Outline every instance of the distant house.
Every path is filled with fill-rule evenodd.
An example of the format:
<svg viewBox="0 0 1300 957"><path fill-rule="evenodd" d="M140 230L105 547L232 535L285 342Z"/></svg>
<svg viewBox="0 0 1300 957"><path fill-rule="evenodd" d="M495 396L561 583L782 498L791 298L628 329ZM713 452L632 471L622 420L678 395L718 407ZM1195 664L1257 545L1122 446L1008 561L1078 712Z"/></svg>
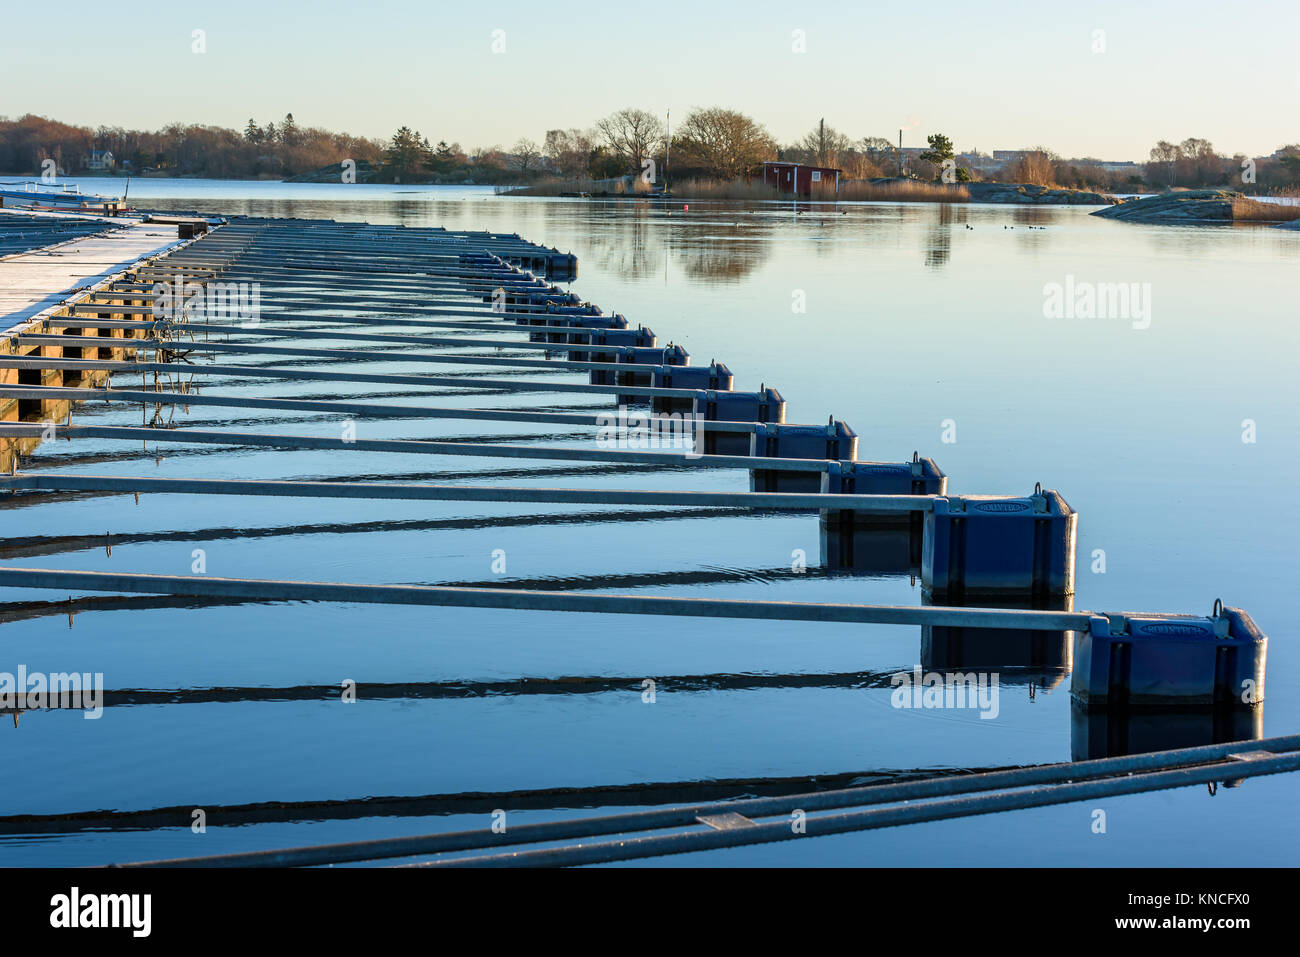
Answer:
<svg viewBox="0 0 1300 957"><path fill-rule="evenodd" d="M86 160L86 166L88 170L95 171L108 171L114 169L115 161L111 151L105 150L92 150L89 153Z"/></svg>
<svg viewBox="0 0 1300 957"><path fill-rule="evenodd" d="M838 193L841 170L834 168L826 168L787 162L764 162L763 177L764 182L777 188L780 192L806 196L811 196L815 188L819 192L824 190Z"/></svg>

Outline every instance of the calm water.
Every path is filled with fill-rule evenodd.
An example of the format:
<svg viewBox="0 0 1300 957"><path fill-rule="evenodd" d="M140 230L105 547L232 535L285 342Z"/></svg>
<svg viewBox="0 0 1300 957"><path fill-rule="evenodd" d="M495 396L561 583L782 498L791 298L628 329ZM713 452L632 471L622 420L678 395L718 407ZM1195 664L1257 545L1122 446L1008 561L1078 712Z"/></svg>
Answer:
<svg viewBox="0 0 1300 957"><path fill-rule="evenodd" d="M503 230L579 255L579 294L735 371L738 390L774 385L789 400L788 422L846 421L861 434L860 458L892 460L931 454L949 475L950 492L1025 494L1040 480L1080 510L1078 608L1208 613L1216 596L1247 609L1270 637L1265 735L1300 731L1300 672L1292 554L1300 523L1277 484L1293 475L1300 457L1295 312L1300 233L1270 228L1157 228L1099 220L1082 209L884 205L652 204L495 197L489 189L132 181L130 198L148 207ZM222 826L223 809L247 804L848 775L1068 761L1086 743L1072 723L1067 679L1049 689L1004 684L996 721L972 711L895 711L882 678L919 662L919 629L340 605L173 605L136 598L117 609L82 607L70 626L58 593L9 591L0 671L103 671L108 689L244 690L114 705L96 722L74 713L30 713L0 734L11 775L0 816L181 807L173 828L6 836L0 854L6 864L98 863L487 825L487 810L448 799L442 815L359 817L319 812L306 822ZM920 586L906 575L830 576L819 565L819 524L810 516L737 516L589 507L105 497L4 504L0 560L39 567L190 574L193 549L205 549L210 575L370 582L487 583L719 597L919 604ZM1194 789L665 861L710 864L1292 864L1300 844L1296 776L1254 780L1214 795ZM150 446L82 440L42 446L31 466L94 474L489 482L636 488L744 489L747 475L448 457ZM463 392L205 378L205 392L405 401L501 408L598 408L601 397ZM1044 319L1044 284L1071 281L1150 284L1150 319ZM512 424L487 432L463 421L361 420L357 436L583 443L589 433ZM175 414L181 425L338 436L334 418L196 407ZM81 423L138 424L141 410L85 409ZM334 691L344 680L404 687L372 690L345 706ZM614 807L639 801L613 795L549 805ZM208 809L208 833L191 834L189 808ZM87 191L120 194L122 181L82 181ZM396 358L365 371L429 371ZM1108 811L1108 834L1091 833L1093 807ZM556 810L517 810L512 822L552 818ZM502 686L519 678L576 680L557 685ZM642 703L642 679L659 681L656 704ZM809 555L808 575L790 573L796 549ZM507 555L506 575L491 570L494 549ZM1244 419L1254 420L1258 441L1242 442ZM1091 572L1094 550L1105 550L1105 573Z"/></svg>

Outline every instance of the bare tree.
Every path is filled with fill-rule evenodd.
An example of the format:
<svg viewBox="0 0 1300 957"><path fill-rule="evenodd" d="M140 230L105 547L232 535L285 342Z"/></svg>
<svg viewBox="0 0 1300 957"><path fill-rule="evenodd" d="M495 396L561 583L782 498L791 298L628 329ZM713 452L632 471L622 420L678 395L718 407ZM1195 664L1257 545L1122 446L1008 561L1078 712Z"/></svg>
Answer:
<svg viewBox="0 0 1300 957"><path fill-rule="evenodd" d="M636 172L645 168L646 161L662 148L665 138L664 124L657 116L644 110L629 107L615 112L596 123L596 129L612 153L625 162L629 172Z"/></svg>
<svg viewBox="0 0 1300 957"><path fill-rule="evenodd" d="M1176 168L1180 153L1179 147L1167 141L1160 140L1151 150L1149 156L1150 160L1148 172L1148 176L1153 180L1162 182L1171 186L1176 178Z"/></svg>
<svg viewBox="0 0 1300 957"><path fill-rule="evenodd" d="M1223 182L1226 177L1226 159L1218 155L1210 141L1198 138L1187 138L1178 146L1180 180L1190 185L1208 185Z"/></svg>
<svg viewBox="0 0 1300 957"><path fill-rule="evenodd" d="M538 168L541 153L536 143L526 138L520 138L513 147L512 165L519 174L521 179L525 179Z"/></svg>
<svg viewBox="0 0 1300 957"><path fill-rule="evenodd" d="M775 157L775 142L766 129L745 114L718 107L692 110L673 141L683 166L702 168L714 175L730 179L738 178L745 170Z"/></svg>
<svg viewBox="0 0 1300 957"><path fill-rule="evenodd" d="M784 151L787 157L793 160L814 165L843 168L844 162L854 152L854 143L849 137L830 126L820 124Z"/></svg>
<svg viewBox="0 0 1300 957"><path fill-rule="evenodd" d="M569 179L576 179L586 176L594 147L594 135L589 131L574 129L562 130L558 129L548 131L544 140L543 153L553 172L562 177Z"/></svg>
<svg viewBox="0 0 1300 957"><path fill-rule="evenodd" d="M1019 158L1008 164L1003 169L1003 178L1009 182L1038 185L1049 187L1056 185L1056 165L1061 159L1050 151L1042 147L1037 147L1023 152Z"/></svg>

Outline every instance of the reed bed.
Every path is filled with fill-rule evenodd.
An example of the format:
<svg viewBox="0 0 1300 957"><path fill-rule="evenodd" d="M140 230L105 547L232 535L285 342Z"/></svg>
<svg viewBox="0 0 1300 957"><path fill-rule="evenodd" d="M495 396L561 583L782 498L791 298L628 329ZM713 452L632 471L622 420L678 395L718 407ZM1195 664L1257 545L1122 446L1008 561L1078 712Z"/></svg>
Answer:
<svg viewBox="0 0 1300 957"><path fill-rule="evenodd" d="M1294 203L1264 202L1237 195L1232 202L1232 218L1234 222L1264 222L1268 223L1300 221L1300 206Z"/></svg>
<svg viewBox="0 0 1300 957"><path fill-rule="evenodd" d="M894 180L883 182L862 180L841 183L838 198L842 200L913 202L965 202L970 200L970 192L964 185L937 183L914 180Z"/></svg>

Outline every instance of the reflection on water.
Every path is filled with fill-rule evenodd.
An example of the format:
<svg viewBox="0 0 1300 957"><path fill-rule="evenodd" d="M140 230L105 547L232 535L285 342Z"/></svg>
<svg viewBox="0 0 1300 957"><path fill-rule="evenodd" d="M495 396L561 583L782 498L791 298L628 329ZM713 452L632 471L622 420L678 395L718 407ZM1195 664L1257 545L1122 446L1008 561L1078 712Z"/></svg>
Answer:
<svg viewBox="0 0 1300 957"><path fill-rule="evenodd" d="M952 230L955 224L960 222L963 228L966 226L965 208L940 203L935 217L929 230L925 261L926 265L932 267L942 267L948 263L951 253L951 244Z"/></svg>
<svg viewBox="0 0 1300 957"><path fill-rule="evenodd" d="M1085 760L1256 739L1263 738L1263 706L1247 708L1205 708L1194 710L1153 712L1090 710L1075 703L1071 709L1071 739L1073 760Z"/></svg>
<svg viewBox="0 0 1300 957"><path fill-rule="evenodd" d="M997 672L1004 684L1025 684L1051 690L1061 686L1072 670L1075 631L1063 631L935 626L923 626L920 661L927 670L942 672ZM1033 601L980 600L978 606L1063 611L1074 610L1073 596L1067 596ZM942 604L965 606L977 604L946 599ZM926 604L930 603L928 596L923 596Z"/></svg>
<svg viewBox="0 0 1300 957"><path fill-rule="evenodd" d="M673 260L683 271L686 278L711 283L726 282L735 283L741 281L761 266L770 255L770 247L762 241L763 229L751 230L758 235L745 236L743 241L729 240L718 244L712 235L703 235L689 238L686 244L673 250Z"/></svg>
<svg viewBox="0 0 1300 957"><path fill-rule="evenodd" d="M915 578L921 574L923 535L923 515L919 512L898 516L856 516L851 522L822 517L820 522L821 544L821 560L828 573L874 576L900 576Z"/></svg>

